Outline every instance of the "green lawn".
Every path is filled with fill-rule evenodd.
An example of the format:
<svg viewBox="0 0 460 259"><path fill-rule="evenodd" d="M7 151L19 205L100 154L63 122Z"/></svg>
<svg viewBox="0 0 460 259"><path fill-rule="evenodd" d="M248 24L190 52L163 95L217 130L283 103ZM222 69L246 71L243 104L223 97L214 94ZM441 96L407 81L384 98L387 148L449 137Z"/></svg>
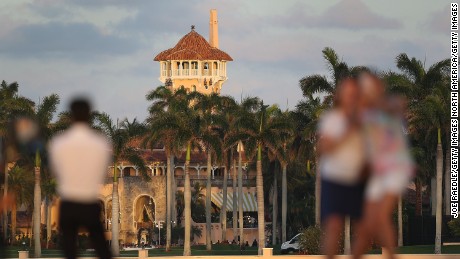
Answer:
<svg viewBox="0 0 460 259"><path fill-rule="evenodd" d="M240 251L239 247L234 245L214 245L212 251L207 252L204 245L202 246L196 246L192 247L192 255L201 255L199 256L208 255L257 255L257 248L249 247L242 251ZM402 247L398 249L398 253L403 254L432 254L434 250L434 245L423 245L421 246L412 246ZM181 256L183 252L183 248L179 247L173 247L171 251L166 253L163 249L155 249L149 250L149 256ZM63 257L61 250L51 249L42 249L42 257L46 258L59 257ZM444 254L460 254L460 245L453 246L443 246L442 250ZM12 247L7 250L7 257L13 258L17 258L19 247ZM138 251L122 251L120 256L125 257L138 257ZM80 256L84 257L95 256L94 252L80 251ZM274 248L274 254L276 255L280 254L280 247L279 245ZM380 249L376 250L369 251L370 254L377 254L382 253Z"/></svg>
<svg viewBox="0 0 460 259"><path fill-rule="evenodd" d="M249 247L242 251L241 252L239 246L231 245L214 245L212 251L206 251L206 246L192 246L192 255L257 255L257 248ZM165 252L164 249L155 249L149 250L149 256L181 256L183 253L183 247L173 247L170 252ZM62 251L54 249L42 249L42 257L47 258L59 257L63 257ZM20 247L12 247L7 250L7 257L13 258L18 257L18 250L21 250ZM138 251L121 251L120 256L125 257L138 257ZM80 251L79 254L82 257L95 256L95 253L90 251ZM32 256L32 250L29 255Z"/></svg>

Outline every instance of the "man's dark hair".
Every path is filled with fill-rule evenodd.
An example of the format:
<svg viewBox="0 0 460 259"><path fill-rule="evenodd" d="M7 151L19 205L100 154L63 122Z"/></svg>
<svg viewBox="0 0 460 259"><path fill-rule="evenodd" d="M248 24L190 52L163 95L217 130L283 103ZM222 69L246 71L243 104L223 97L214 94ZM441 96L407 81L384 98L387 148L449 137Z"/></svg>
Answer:
<svg viewBox="0 0 460 259"><path fill-rule="evenodd" d="M90 122L91 112L91 107L89 101L85 99L74 99L71 103L70 107L72 118L75 122L83 122L88 123Z"/></svg>

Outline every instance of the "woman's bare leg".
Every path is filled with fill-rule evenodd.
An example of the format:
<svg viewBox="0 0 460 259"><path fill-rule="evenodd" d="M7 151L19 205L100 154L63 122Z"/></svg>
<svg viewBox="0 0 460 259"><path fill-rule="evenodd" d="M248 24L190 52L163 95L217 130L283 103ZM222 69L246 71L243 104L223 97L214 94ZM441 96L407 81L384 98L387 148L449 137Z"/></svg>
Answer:
<svg viewBox="0 0 460 259"><path fill-rule="evenodd" d="M382 246L387 249L388 253L388 258L394 258L395 249L396 245L396 230L394 224L392 220L392 214L394 210L397 203L397 195L387 194L382 201L380 207L381 212L378 217L379 235Z"/></svg>
<svg viewBox="0 0 460 259"><path fill-rule="evenodd" d="M353 245L352 250L353 258L357 259L361 257L367 250L370 244L370 242L374 236L376 231L377 221L378 207L378 203L372 202L365 202L364 208L363 217L359 223L356 227L356 239Z"/></svg>
<svg viewBox="0 0 460 259"><path fill-rule="evenodd" d="M327 257L328 259L332 259L336 255L338 251L341 234L343 229L344 219L342 216L336 215L331 215L325 220L324 225L323 248L323 252Z"/></svg>

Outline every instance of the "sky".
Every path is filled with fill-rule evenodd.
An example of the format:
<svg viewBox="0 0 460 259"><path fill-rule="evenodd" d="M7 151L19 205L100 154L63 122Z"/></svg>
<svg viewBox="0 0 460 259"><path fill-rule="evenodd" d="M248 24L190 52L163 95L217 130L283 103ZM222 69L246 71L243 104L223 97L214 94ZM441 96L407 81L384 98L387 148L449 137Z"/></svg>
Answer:
<svg viewBox="0 0 460 259"><path fill-rule="evenodd" d="M160 52L175 45L180 38L190 31L190 25L196 25L196 31L208 39L210 9L217 9L219 25L219 47L231 55L234 61L227 65L228 81L223 85L222 94L230 95L239 100L241 96L258 96L268 104L278 104L282 108L294 109L296 104L302 97L298 82L302 77L314 74L328 74L328 69L320 51L326 47L333 47L342 59L351 65L364 65L381 70L397 70L394 62L397 55L403 53L424 61L427 67L436 62L449 57L450 1L442 0L385 0L282 0L110 0L0 0L0 80L20 83L20 94L37 102L45 96L56 92L61 98L60 111L65 110L72 97L78 95L89 96L97 110L108 112L113 118L145 119L149 103L145 99L146 93L160 85L159 76L159 64L153 61L153 57Z"/></svg>

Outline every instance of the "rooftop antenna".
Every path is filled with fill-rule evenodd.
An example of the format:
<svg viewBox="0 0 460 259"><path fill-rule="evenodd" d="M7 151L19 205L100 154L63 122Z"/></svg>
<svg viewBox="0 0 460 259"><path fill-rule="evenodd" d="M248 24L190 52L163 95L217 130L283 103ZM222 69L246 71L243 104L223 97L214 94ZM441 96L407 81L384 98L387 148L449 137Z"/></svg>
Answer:
<svg viewBox="0 0 460 259"><path fill-rule="evenodd" d="M426 63L426 57L427 59L426 54L425 52L425 56L423 64L423 68L425 69Z"/></svg>

